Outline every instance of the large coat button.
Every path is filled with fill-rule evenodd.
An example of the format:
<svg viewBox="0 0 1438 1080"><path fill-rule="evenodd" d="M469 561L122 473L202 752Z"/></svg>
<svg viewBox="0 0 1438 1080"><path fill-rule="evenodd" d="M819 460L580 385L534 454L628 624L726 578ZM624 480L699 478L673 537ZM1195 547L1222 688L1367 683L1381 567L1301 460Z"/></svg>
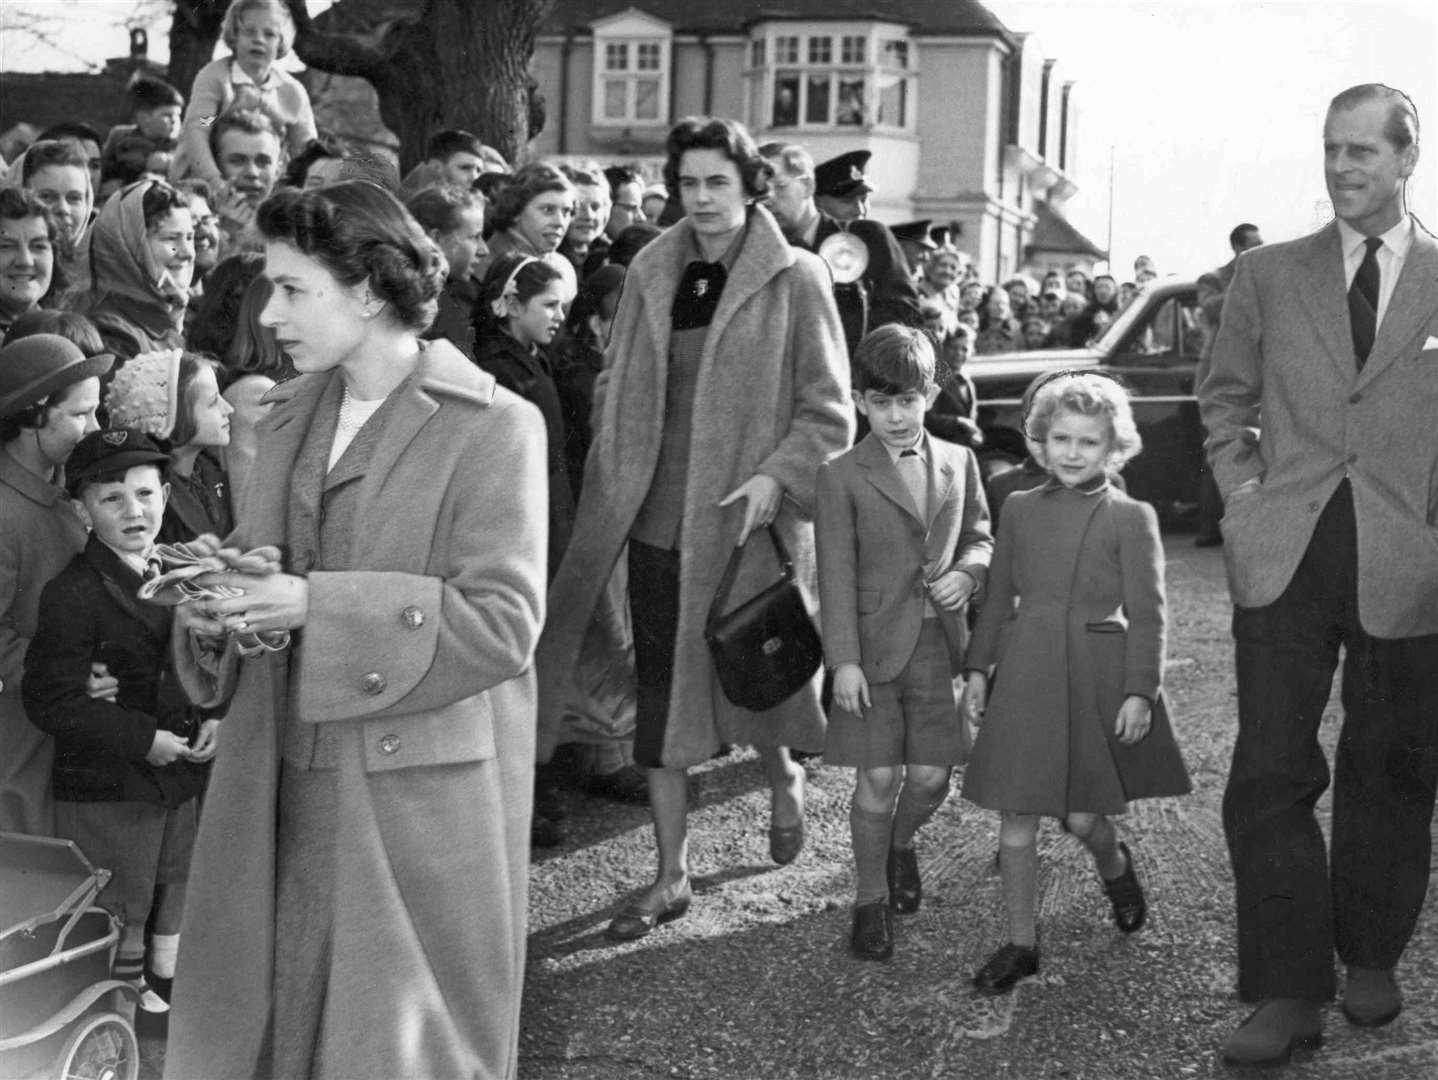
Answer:
<svg viewBox="0 0 1438 1080"><path fill-rule="evenodd" d="M361 683L363 691L367 694L374 695L381 694L386 688L387 682L384 676L377 672L372 672L363 676Z"/></svg>
<svg viewBox="0 0 1438 1080"><path fill-rule="evenodd" d="M379 748L381 752L387 755L391 755L397 752L401 746L401 739L395 734L386 734L379 740Z"/></svg>
<svg viewBox="0 0 1438 1080"><path fill-rule="evenodd" d="M402 621L405 627L412 630L420 628L425 623L425 614L421 609L415 606L409 606L404 609L401 616Z"/></svg>

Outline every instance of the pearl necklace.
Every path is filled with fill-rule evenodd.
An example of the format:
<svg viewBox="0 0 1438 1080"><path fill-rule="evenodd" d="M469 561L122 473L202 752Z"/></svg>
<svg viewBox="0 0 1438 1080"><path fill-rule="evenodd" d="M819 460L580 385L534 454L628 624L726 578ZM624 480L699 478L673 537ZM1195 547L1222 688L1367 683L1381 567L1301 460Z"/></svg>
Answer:
<svg viewBox="0 0 1438 1080"><path fill-rule="evenodd" d="M336 430L338 436L351 440L361 430L366 418L354 417L353 401L347 386L343 390Z"/></svg>

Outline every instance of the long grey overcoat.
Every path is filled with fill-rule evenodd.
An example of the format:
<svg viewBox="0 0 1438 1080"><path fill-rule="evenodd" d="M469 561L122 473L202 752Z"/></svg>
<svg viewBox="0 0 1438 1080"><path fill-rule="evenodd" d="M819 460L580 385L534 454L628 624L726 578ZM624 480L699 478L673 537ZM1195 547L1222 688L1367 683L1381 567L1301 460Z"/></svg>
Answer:
<svg viewBox="0 0 1438 1080"><path fill-rule="evenodd" d="M827 268L817 256L790 246L765 208L750 212L747 232L712 320L700 361L681 541L680 613L670 713L663 752L665 766L681 767L702 763L724 742L784 745L820 752L826 731L819 701L820 677L773 711L755 714L729 704L718 685L703 637L705 617L744 517L743 499L721 510L717 502L758 472L780 481L785 495L776 525L813 607L815 572L812 523L818 465L850 445L854 426L847 355ZM673 300L694 240L687 219L668 230L637 255L626 278L608 351L610 369L570 547L551 586L550 611L539 653L541 760L553 749L564 702L577 694L569 685L585 632L650 487L661 445ZM732 596L739 603L778 577L773 555L760 536L750 546Z"/></svg>
<svg viewBox="0 0 1438 1080"><path fill-rule="evenodd" d="M335 890L323 1047L324 1077L510 1077L516 1073L519 1010L524 962L535 705L531 658L543 616L547 508L543 425L537 409L501 388L446 341L427 342L420 367L401 388L361 481L348 570L311 572L302 661L281 652L243 661L222 733L191 868L165 1073L174 1080L225 1080L257 1076L270 1011L275 950L275 861L281 724L340 724ZM340 404L341 378L332 371L283 383L266 398L276 403L259 425L259 452L230 543L242 548L285 542L291 471L309 425ZM287 552L287 566L304 564L304 552Z"/></svg>

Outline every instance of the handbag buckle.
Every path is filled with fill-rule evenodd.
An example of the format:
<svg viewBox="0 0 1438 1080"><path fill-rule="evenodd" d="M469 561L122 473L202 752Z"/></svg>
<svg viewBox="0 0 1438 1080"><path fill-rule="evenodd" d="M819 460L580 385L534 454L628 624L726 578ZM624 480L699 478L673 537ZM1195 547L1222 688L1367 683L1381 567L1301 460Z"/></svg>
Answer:
<svg viewBox="0 0 1438 1080"><path fill-rule="evenodd" d="M772 656L783 648L783 639L777 635L764 641L761 647L763 653L768 656Z"/></svg>

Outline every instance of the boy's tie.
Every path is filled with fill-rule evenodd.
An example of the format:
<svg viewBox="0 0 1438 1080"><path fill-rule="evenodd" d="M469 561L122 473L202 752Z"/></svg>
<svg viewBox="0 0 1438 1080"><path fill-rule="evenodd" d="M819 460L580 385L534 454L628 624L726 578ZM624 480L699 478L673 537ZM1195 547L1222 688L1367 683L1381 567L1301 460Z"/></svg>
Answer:
<svg viewBox="0 0 1438 1080"><path fill-rule="evenodd" d="M1354 278L1348 294L1348 305L1350 313L1354 349L1357 366L1361 372L1371 350L1376 334L1380 275L1375 253L1382 245L1382 239L1375 237L1365 239L1366 252Z"/></svg>
<svg viewBox="0 0 1438 1080"><path fill-rule="evenodd" d="M915 508L921 521L927 518L927 475L923 460L914 449L902 451L896 463L899 474L910 494Z"/></svg>

